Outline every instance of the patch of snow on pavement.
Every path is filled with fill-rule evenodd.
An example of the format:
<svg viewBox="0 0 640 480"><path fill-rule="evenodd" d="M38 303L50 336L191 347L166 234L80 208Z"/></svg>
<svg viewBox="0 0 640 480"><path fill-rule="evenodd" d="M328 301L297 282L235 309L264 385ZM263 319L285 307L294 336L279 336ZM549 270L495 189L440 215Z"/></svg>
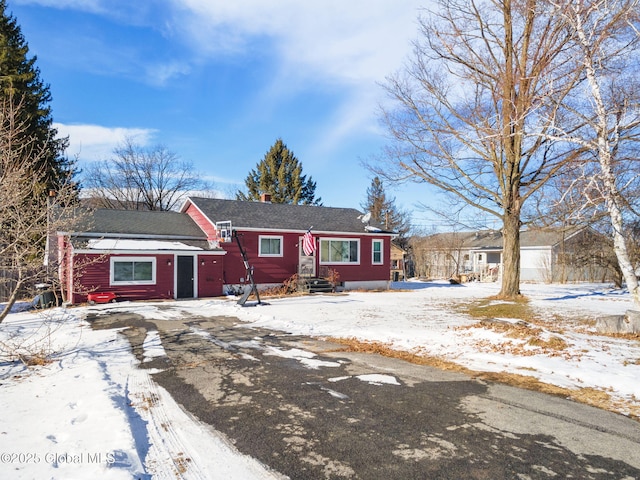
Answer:
<svg viewBox="0 0 640 480"><path fill-rule="evenodd" d="M290 358L296 360L308 368L317 369L321 367L339 367L342 365L338 362L320 360L313 358L317 356L315 353L295 348L286 350L271 346L268 346L265 355L273 355L285 358Z"/></svg>
<svg viewBox="0 0 640 480"><path fill-rule="evenodd" d="M386 374L362 374L354 377L350 376L345 376L329 378L328 381L333 383L338 382L352 378L355 378L373 385L381 385L385 384L394 385L401 385L398 381L395 376L390 375Z"/></svg>
<svg viewBox="0 0 640 480"><path fill-rule="evenodd" d="M157 330L149 330L146 335L145 339L143 343L143 352L144 362L148 362L158 357L162 357L166 356L166 353L161 341L159 334Z"/></svg>
<svg viewBox="0 0 640 480"><path fill-rule="evenodd" d="M321 387L321 391L322 390L328 393L333 397L338 399L345 400L349 398L348 395L338 392L332 389L329 389L325 387Z"/></svg>
<svg viewBox="0 0 640 480"><path fill-rule="evenodd" d="M364 374L356 376L359 380L375 385L381 385L385 384L392 385L400 385L400 384L395 377L391 375L381 374Z"/></svg>

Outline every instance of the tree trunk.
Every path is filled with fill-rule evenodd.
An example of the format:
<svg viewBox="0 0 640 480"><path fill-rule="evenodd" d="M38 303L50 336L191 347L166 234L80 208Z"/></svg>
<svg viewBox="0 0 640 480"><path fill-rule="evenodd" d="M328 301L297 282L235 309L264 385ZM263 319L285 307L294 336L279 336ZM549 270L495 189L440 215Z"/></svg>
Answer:
<svg viewBox="0 0 640 480"><path fill-rule="evenodd" d="M501 290L499 294L500 298L516 299L520 294L520 214L519 210L514 211L506 210L503 223L503 256L502 260L503 266Z"/></svg>
<svg viewBox="0 0 640 480"><path fill-rule="evenodd" d="M624 223L621 207L622 203L621 195L617 185L614 164L617 139L610 139L608 118L609 110L603 98L597 67L598 63L593 53L589 37L586 33L581 18L576 16L576 29L585 54L585 65L586 77L591 90L596 116L593 126L597 136L597 151L604 188L603 194L613 230L614 249L619 265L635 306L640 308L640 301L639 282L628 251L624 236ZM617 130L620 126L615 125Z"/></svg>
<svg viewBox="0 0 640 480"><path fill-rule="evenodd" d="M7 303L4 306L3 310L0 311L0 323L2 323L6 317L7 317L11 310L17 300L18 295L23 284L22 276L22 272L23 271L19 270L18 275L19 277L12 291Z"/></svg>
<svg viewBox="0 0 640 480"><path fill-rule="evenodd" d="M611 196L607 198L607 205L609 212L613 229L614 251L618 260L619 265L628 289L632 297L635 306L640 309L640 297L638 277L637 276L630 258L623 233L623 223L622 214L618 205L614 198L610 198L617 192L612 184L613 180L610 175L605 175L605 184ZM606 165L602 165L604 170ZM612 174L610 169L608 173Z"/></svg>
<svg viewBox="0 0 640 480"><path fill-rule="evenodd" d="M638 278L630 258L623 232L624 226L623 216L620 206L620 193L616 184L616 179L613 167L612 148L605 130L606 115L600 95L598 86L595 82L595 74L588 68L588 77L591 83L597 103L599 116L602 120L598 133L598 155L604 186L604 192L605 202L610 216L613 233L614 251L628 289L636 307L640 308L640 295Z"/></svg>
<svg viewBox="0 0 640 480"><path fill-rule="evenodd" d="M499 297L509 299L516 298L520 293L519 285L520 279L520 238L519 233L521 222L520 215L521 211L519 190L521 181L520 168L522 150L523 120L524 116L521 111L522 96L518 95L517 79L518 75L516 66L518 62L515 57L513 31L512 4L510 0L505 0L503 9L505 37L504 48L505 66L502 89L502 133L504 145L504 162L503 169L500 179L502 186L503 208L503 264L502 285ZM527 110L525 105L522 111Z"/></svg>

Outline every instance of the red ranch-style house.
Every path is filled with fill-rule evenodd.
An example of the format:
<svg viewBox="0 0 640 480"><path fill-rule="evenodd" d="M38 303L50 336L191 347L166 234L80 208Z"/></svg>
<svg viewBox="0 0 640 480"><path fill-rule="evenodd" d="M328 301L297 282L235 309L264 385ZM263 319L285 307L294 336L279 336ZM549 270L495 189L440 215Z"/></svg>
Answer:
<svg viewBox="0 0 640 480"><path fill-rule="evenodd" d="M71 303L85 302L89 293L112 292L120 299L131 300L189 298L214 296L222 294L223 262L225 251L209 243L205 234L189 216L176 212L100 209L91 212L84 228L76 232L58 232L58 251L61 283L66 299Z"/></svg>
<svg viewBox="0 0 640 480"><path fill-rule="evenodd" d="M271 204L267 195L262 202L251 202L191 197L186 200L180 212L164 212L98 209L94 211L86 227L77 232L58 232L58 245L61 261L60 274L67 298L72 303L85 302L89 293L113 292L121 299L169 299L211 297L240 291L248 282L246 265L242 255L241 246L259 289L281 284L295 274L310 278L321 278L337 274L343 289L388 289L390 274L392 233L370 224L359 210L305 205ZM303 249L303 236L311 229L315 251L308 256Z"/></svg>

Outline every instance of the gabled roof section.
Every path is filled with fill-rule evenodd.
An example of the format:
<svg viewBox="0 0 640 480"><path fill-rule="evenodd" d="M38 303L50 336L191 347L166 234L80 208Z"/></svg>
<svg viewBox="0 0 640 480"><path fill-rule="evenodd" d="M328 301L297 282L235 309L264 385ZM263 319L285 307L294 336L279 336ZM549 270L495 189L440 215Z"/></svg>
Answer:
<svg viewBox="0 0 640 480"><path fill-rule="evenodd" d="M311 227L317 232L349 233L353 234L376 233L390 234L393 232L383 231L382 226L371 222L370 228L360 220L362 213L356 209L328 207L308 205L297 205L244 201L191 197L187 200L194 204L211 222L231 221L234 229L275 230L304 231ZM188 203L184 204L182 211L186 209Z"/></svg>
<svg viewBox="0 0 640 480"><path fill-rule="evenodd" d="M393 239L390 243L391 247L391 250L394 251L394 250L399 253L401 252L403 254L407 254L408 252L394 241Z"/></svg>
<svg viewBox="0 0 640 480"><path fill-rule="evenodd" d="M465 248L502 249L502 236L499 231L489 230L473 231L449 232L438 233L428 237L430 242L436 247L449 248Z"/></svg>
<svg viewBox="0 0 640 480"><path fill-rule="evenodd" d="M571 229L532 229L521 232L520 242L522 247L550 246L555 246L564 241L565 242L584 230L583 228L573 228Z"/></svg>
<svg viewBox="0 0 640 480"><path fill-rule="evenodd" d="M113 237L128 237L177 239L206 240L206 235L188 215L179 212L169 211L122 210L108 209L97 209L92 211L74 234L79 235Z"/></svg>
<svg viewBox="0 0 640 480"><path fill-rule="evenodd" d="M436 245L445 246L449 248L484 249L497 249L501 250L503 247L503 237L501 231L491 230L482 230L480 231L469 231L440 233L432 235L428 238ZM520 241L521 247L553 247L564 241L568 240L583 230L579 228L569 229L538 229L524 230L520 232Z"/></svg>

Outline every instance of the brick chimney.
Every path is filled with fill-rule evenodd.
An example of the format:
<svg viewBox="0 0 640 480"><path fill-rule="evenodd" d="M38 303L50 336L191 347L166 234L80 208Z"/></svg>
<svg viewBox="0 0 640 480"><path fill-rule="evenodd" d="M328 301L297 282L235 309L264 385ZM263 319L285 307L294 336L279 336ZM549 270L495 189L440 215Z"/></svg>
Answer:
<svg viewBox="0 0 640 480"><path fill-rule="evenodd" d="M267 193L262 193L260 199L262 203L271 203L271 195Z"/></svg>

